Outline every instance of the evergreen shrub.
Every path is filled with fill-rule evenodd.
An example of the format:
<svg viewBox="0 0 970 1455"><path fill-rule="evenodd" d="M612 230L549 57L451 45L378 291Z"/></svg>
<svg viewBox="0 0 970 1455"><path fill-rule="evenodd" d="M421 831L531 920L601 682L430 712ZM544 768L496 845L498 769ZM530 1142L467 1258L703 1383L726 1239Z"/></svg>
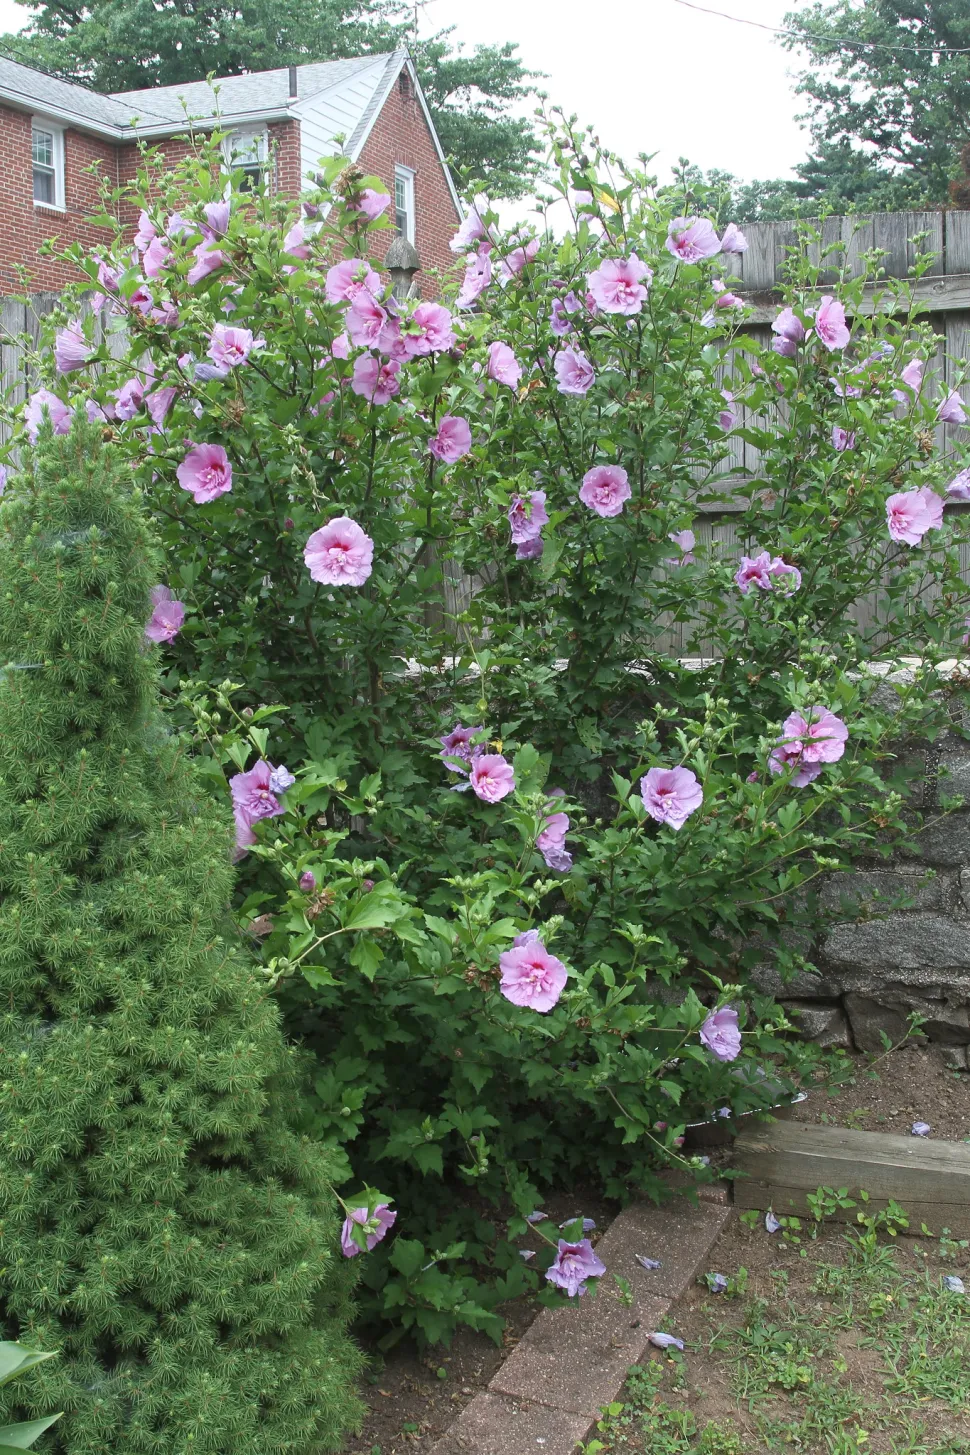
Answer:
<svg viewBox="0 0 970 1455"><path fill-rule="evenodd" d="M228 814L206 791L159 709L156 661L144 633L161 564L140 493L101 445L98 431L79 421L69 438L45 438L0 507L0 922L0 1326L6 1336L60 1355L36 1368L28 1393L20 1383L0 1393L3 1415L65 1410L42 1448L67 1455L297 1455L337 1449L359 1408L352 1388L360 1359L347 1334L350 1265L339 1257L327 1157L290 1128L285 1111L299 1093L298 1068L280 1033L279 1014L226 912L232 884Z"/></svg>

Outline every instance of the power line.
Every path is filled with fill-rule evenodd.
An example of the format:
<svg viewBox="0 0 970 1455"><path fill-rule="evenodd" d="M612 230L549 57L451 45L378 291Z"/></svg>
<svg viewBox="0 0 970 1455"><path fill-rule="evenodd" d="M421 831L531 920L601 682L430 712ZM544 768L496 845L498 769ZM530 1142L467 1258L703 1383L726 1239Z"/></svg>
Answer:
<svg viewBox="0 0 970 1455"><path fill-rule="evenodd" d="M815 32L805 32L776 27L747 18L730 14L695 3L691 0L673 0L678 4L699 12L766 31L776 35L789 36L802 40L816 40L824 43L873 49L898 54L900 50L924 54L955 55L970 55L970 47L961 48L942 46L926 46L908 45L902 42L892 45L885 45L874 41L858 40L842 36L823 35Z"/></svg>

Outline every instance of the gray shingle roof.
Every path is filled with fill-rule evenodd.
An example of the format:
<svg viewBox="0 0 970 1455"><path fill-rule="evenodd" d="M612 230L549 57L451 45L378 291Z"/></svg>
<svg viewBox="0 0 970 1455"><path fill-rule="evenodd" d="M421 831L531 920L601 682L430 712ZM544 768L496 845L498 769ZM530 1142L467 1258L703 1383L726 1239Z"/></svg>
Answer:
<svg viewBox="0 0 970 1455"><path fill-rule="evenodd" d="M290 98L289 69L285 67L233 77L104 95L0 56L0 96L45 114L65 115L98 129L131 136L141 129L175 128L188 119L209 119L216 115L233 116L287 110ZM319 97L319 118L330 121L332 129L347 137L350 148L362 137L406 53L399 51L297 66L297 90L300 103Z"/></svg>
<svg viewBox="0 0 970 1455"><path fill-rule="evenodd" d="M124 109L129 119L136 114L144 124L153 125L161 118L177 124L186 118L210 118L218 112L226 116L286 109L289 98L289 70L283 68L193 83L118 93L110 98L111 103ZM297 67L297 93L301 101L335 88L373 71L376 93L378 80L384 75L390 62L401 57L384 54L306 64Z"/></svg>
<svg viewBox="0 0 970 1455"><path fill-rule="evenodd" d="M52 77L21 63L0 56L0 94L43 112L69 112L100 127L130 129L131 109L111 97L99 94L84 87ZM147 122L164 120L164 115L150 115L147 105L142 115Z"/></svg>

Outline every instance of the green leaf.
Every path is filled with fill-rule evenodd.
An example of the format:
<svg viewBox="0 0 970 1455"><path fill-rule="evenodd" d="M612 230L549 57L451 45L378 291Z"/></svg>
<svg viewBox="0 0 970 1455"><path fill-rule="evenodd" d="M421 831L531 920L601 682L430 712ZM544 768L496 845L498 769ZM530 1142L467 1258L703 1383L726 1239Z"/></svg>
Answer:
<svg viewBox="0 0 970 1455"><path fill-rule="evenodd" d="M449 945L453 944L456 936L456 932L453 926L446 921L434 915L425 914L424 919L428 929L438 936Z"/></svg>
<svg viewBox="0 0 970 1455"><path fill-rule="evenodd" d="M513 760L516 788L520 793L527 794L536 792L541 788L542 784L539 778L541 760L538 750L529 742L518 749Z"/></svg>
<svg viewBox="0 0 970 1455"><path fill-rule="evenodd" d="M431 1171L439 1176L443 1176L443 1165L441 1148L433 1143L421 1143L414 1148L413 1159L423 1175L427 1175Z"/></svg>
<svg viewBox="0 0 970 1455"><path fill-rule="evenodd" d="M386 927L409 912L409 907L400 897L394 887L390 885L394 897L390 897L387 892L377 889L363 896L353 909L350 915L345 921L343 928L351 930L362 930Z"/></svg>
<svg viewBox="0 0 970 1455"><path fill-rule="evenodd" d="M388 1256L388 1260L394 1268L406 1278L414 1277L427 1260L427 1254L424 1246L420 1241L397 1238L392 1245Z"/></svg>
<svg viewBox="0 0 970 1455"><path fill-rule="evenodd" d="M59 1413L48 1417L34 1420L15 1425L0 1427L0 1455L5 1451L28 1449L42 1434L63 1416Z"/></svg>
<svg viewBox="0 0 970 1455"><path fill-rule="evenodd" d="M377 942L369 936L362 935L355 943L349 957L351 964L358 968L368 981L373 982L377 970L384 957L383 952Z"/></svg>
<svg viewBox="0 0 970 1455"><path fill-rule="evenodd" d="M602 754L603 748L602 740L595 719L590 716L579 717L576 726L576 733L581 743L593 753L598 756Z"/></svg>
<svg viewBox="0 0 970 1455"><path fill-rule="evenodd" d="M360 798L367 800L371 800L376 798L381 787L382 779L381 771L378 771L361 779L360 785L358 790Z"/></svg>
<svg viewBox="0 0 970 1455"><path fill-rule="evenodd" d="M0 1341L0 1385L5 1384L19 1374L55 1356L53 1353L37 1351L15 1342Z"/></svg>
<svg viewBox="0 0 970 1455"><path fill-rule="evenodd" d="M662 1080L659 1084L661 1088L665 1093L676 1105L680 1104L682 1096L682 1087L677 1083L667 1080Z"/></svg>

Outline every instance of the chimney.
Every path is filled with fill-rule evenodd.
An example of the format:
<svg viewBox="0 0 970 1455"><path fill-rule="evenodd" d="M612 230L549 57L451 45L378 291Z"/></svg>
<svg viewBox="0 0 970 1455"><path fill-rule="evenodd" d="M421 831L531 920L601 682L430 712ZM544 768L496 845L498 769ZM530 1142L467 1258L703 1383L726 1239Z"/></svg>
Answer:
<svg viewBox="0 0 970 1455"><path fill-rule="evenodd" d="M298 94L297 65L290 65L288 69L289 85L289 100L292 101L298 99Z"/></svg>

